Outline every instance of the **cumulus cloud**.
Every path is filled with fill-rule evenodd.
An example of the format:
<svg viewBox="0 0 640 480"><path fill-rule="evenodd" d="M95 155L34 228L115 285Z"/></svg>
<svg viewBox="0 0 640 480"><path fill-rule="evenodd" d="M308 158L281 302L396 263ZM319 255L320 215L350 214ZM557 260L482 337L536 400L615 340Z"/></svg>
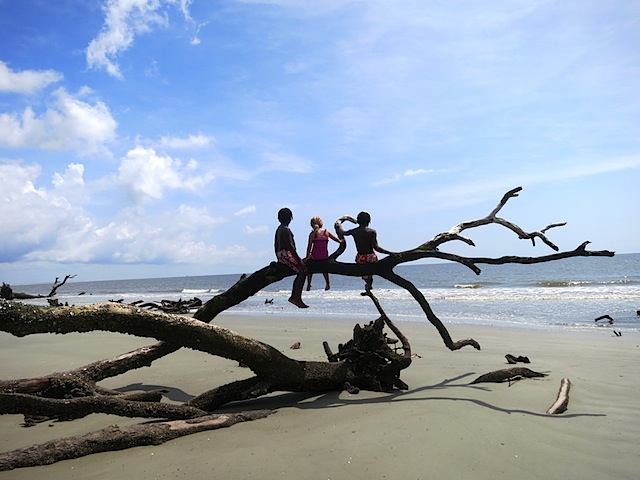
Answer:
<svg viewBox="0 0 640 480"><path fill-rule="evenodd" d="M186 137L161 136L159 146L163 148L172 149L180 149L184 150L189 149L207 149L211 144L215 143L215 139L213 137L200 134L194 135L193 134Z"/></svg>
<svg viewBox="0 0 640 480"><path fill-rule="evenodd" d="M84 167L79 164L70 164L63 173L55 173L51 182L39 184L42 169L37 165L26 165L16 162L0 163L0 203L4 206L0 211L0 245L0 263L27 261L114 263L201 263L230 259L246 253L245 248L234 245L220 248L209 238L224 219L213 216L205 208L182 205L154 214L139 208L126 209L116 214L114 218L101 225L68 195L74 188L85 190Z"/></svg>
<svg viewBox="0 0 640 480"><path fill-rule="evenodd" d="M198 171L198 165L195 160L191 160L184 165L180 160L166 155L160 155L153 148L136 147L128 152L126 156L122 158L117 177L118 183L128 190L136 202L144 203L161 199L165 191L169 189L195 191L201 188L214 179L213 175Z"/></svg>
<svg viewBox="0 0 640 480"><path fill-rule="evenodd" d="M6 163L0 165L0 182L2 186L0 198L3 207L0 211L0 243L3 247L0 251L0 262L12 262L26 257L28 253L37 250L46 250L56 243L59 233L83 231L91 222L83 209L73 205L65 195L62 188L65 183L70 181L80 185L84 183L81 169L70 166L66 174L55 178L54 183L55 188L38 187L37 182L41 171L39 165L25 165L18 163Z"/></svg>
<svg viewBox="0 0 640 480"><path fill-rule="evenodd" d="M86 60L90 68L101 68L106 70L109 75L118 78L124 78L115 59L121 53L129 49L133 43L136 35L152 31L155 27L168 25L168 16L165 6L170 5L178 5L183 17L189 22L193 23L189 11L192 0L107 0L104 7L105 17L105 22L102 30L98 36L90 42L86 52ZM197 39L192 40L193 45L199 43Z"/></svg>
<svg viewBox="0 0 640 480"><path fill-rule="evenodd" d="M24 94L30 94L38 91L52 84L62 80L63 76L62 74L53 70L44 70L40 71L30 70L26 70L15 72L9 68L5 62L0 61L0 92L4 92Z"/></svg>
<svg viewBox="0 0 640 480"><path fill-rule="evenodd" d="M106 104L99 100L91 103L82 99L92 92L88 89L84 89L74 96L61 87L54 94L54 104L40 116L29 106L21 113L0 113L0 144L12 148L40 148L50 150L74 150L83 155L101 154L109 153L106 144L114 140L117 124Z"/></svg>

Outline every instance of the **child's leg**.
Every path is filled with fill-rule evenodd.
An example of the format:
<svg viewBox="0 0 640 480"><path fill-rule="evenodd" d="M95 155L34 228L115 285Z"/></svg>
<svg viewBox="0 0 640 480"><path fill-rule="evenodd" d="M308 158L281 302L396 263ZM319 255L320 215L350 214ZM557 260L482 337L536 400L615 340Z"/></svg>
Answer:
<svg viewBox="0 0 640 480"><path fill-rule="evenodd" d="M367 275L363 277L362 277L365 282L365 289L367 292L371 290L372 289L373 279L373 275Z"/></svg>
<svg viewBox="0 0 640 480"><path fill-rule="evenodd" d="M325 272L323 274L325 281L325 290L329 290L330 288L329 274Z"/></svg>
<svg viewBox="0 0 640 480"><path fill-rule="evenodd" d="M307 285L306 289L307 291L311 290L312 286L312 278L313 274L311 273L310 272L307 276Z"/></svg>
<svg viewBox="0 0 640 480"><path fill-rule="evenodd" d="M308 308L308 306L303 302L301 297L306 275L304 272L299 272L296 277L294 281L292 290L292 294L288 301L293 304L300 308Z"/></svg>

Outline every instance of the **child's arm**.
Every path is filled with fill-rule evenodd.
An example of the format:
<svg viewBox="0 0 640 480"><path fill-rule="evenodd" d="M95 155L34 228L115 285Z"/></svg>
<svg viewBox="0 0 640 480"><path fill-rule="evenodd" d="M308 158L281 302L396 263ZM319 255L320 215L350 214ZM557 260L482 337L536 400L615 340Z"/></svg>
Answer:
<svg viewBox="0 0 640 480"><path fill-rule="evenodd" d="M340 239L330 232L331 231L326 230L328 237L335 241L339 243L344 243L345 241L344 239Z"/></svg>
<svg viewBox="0 0 640 480"><path fill-rule="evenodd" d="M377 233L374 229L372 239L372 246L374 250L380 253L399 256L401 254L394 252L385 249L380 246L379 245L377 241Z"/></svg>
<svg viewBox="0 0 640 480"><path fill-rule="evenodd" d="M305 261L311 258L311 254L313 246L313 236L315 232L313 231L309 233L308 242L306 253Z"/></svg>

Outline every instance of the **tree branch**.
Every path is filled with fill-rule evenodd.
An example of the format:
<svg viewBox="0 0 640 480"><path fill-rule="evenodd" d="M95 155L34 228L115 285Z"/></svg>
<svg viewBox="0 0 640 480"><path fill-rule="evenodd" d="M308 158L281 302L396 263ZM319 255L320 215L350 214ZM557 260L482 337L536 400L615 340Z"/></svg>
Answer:
<svg viewBox="0 0 640 480"><path fill-rule="evenodd" d="M114 425L101 430L83 435L56 440L26 448L0 454L0 471L12 470L18 468L52 464L62 460L71 459L102 452L122 450L137 446L152 445L158 445L180 437L203 431L229 427L237 423L263 418L273 413L273 410L257 410L249 412L203 416L190 420L179 420L155 423L147 423L121 427Z"/></svg>

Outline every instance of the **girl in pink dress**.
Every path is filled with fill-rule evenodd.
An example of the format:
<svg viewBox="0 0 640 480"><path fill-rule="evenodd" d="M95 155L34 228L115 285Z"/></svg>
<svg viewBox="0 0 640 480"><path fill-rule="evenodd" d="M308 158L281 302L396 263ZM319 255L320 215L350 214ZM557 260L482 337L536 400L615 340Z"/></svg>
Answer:
<svg viewBox="0 0 640 480"><path fill-rule="evenodd" d="M305 263L308 259L315 260L325 260L329 257L328 250L328 241L331 239L339 243L345 242L327 230L322 228L323 226L323 222L322 218L318 216L311 217L310 223L312 230L309 235L306 258L304 259ZM329 290L330 288L329 274L325 272L323 275L326 283L325 290ZM307 291L311 289L312 285L312 273L308 273L307 278Z"/></svg>

